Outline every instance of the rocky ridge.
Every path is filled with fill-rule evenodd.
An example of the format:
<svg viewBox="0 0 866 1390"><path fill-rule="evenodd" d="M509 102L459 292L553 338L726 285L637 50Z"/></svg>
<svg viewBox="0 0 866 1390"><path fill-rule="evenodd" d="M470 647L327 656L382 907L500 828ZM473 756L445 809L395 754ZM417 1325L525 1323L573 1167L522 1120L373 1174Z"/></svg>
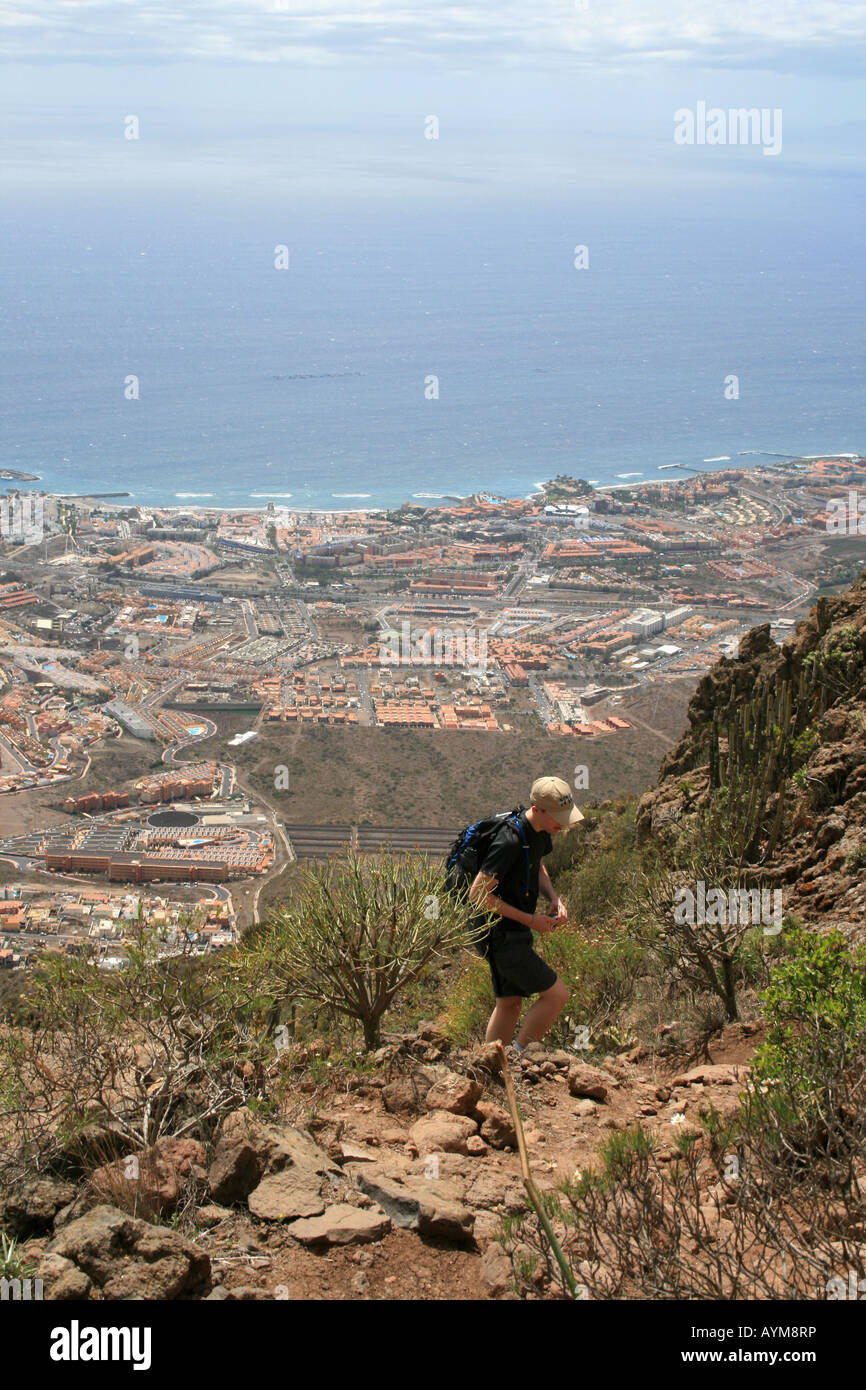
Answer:
<svg viewBox="0 0 866 1390"><path fill-rule="evenodd" d="M861 887L866 863L866 574L842 595L821 599L790 640L779 646L771 639L769 624L754 628L741 641L737 658L722 658L701 680L688 707L689 729L662 761L656 786L640 799L636 821L639 841L675 839L697 811L708 806L725 783L725 771L744 750L751 756L756 779L766 775L766 799L750 859L763 886L783 888L786 908L805 922L841 927L851 939L862 939L866 926L866 902Z"/></svg>

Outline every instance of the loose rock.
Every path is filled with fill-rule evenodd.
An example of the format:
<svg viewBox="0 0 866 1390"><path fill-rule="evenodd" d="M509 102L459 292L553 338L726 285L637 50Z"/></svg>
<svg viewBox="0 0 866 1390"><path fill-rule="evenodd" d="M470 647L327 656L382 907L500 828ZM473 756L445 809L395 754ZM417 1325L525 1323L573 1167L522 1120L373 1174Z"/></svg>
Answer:
<svg viewBox="0 0 866 1390"><path fill-rule="evenodd" d="M432 1086L425 1097L425 1104L428 1110L442 1110L457 1115L470 1115L483 1093L483 1087L481 1083L459 1073L449 1072Z"/></svg>
<svg viewBox="0 0 866 1390"><path fill-rule="evenodd" d="M513 1123L509 1112L495 1102L482 1102L478 1103L475 1113L482 1118L481 1137L494 1148L516 1147L517 1139Z"/></svg>
<svg viewBox="0 0 866 1390"><path fill-rule="evenodd" d="M313 1184L308 1173L299 1171L292 1166L266 1176L248 1197L249 1210L253 1215L265 1220L293 1220L298 1218L319 1216L325 1209L325 1202L320 1193L318 1183Z"/></svg>
<svg viewBox="0 0 866 1390"><path fill-rule="evenodd" d="M467 1153L466 1142L470 1136L478 1132L478 1125L476 1121L467 1116L455 1115L443 1110L436 1110L418 1121L411 1129L410 1136L421 1152L428 1152L439 1149L449 1152Z"/></svg>
<svg viewBox="0 0 866 1390"><path fill-rule="evenodd" d="M609 1082L606 1074L599 1069L588 1064L580 1062L573 1062L570 1067L568 1075L568 1088L571 1095L590 1098L603 1102L607 1101L609 1090Z"/></svg>
<svg viewBox="0 0 866 1390"><path fill-rule="evenodd" d="M330 1206L322 1215L296 1221L287 1227L288 1233L305 1245L343 1245L372 1242L383 1238L391 1228L391 1220L380 1208L365 1210L343 1203Z"/></svg>

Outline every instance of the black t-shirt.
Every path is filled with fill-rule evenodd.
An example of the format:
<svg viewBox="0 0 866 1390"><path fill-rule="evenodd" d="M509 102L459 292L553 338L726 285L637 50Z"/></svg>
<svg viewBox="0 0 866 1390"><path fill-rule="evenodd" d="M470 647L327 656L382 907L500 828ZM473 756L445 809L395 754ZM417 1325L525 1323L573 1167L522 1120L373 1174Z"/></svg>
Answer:
<svg viewBox="0 0 866 1390"><path fill-rule="evenodd" d="M495 895L509 905L528 913L533 913L539 892L539 870L542 858L553 849L553 839L547 831L536 831L521 815L521 822L528 846L528 856L518 829L512 819L507 820L498 832L480 866L480 871L497 879ZM508 928L528 930L523 924L500 916L497 923ZM527 880L527 858L528 862L528 885Z"/></svg>

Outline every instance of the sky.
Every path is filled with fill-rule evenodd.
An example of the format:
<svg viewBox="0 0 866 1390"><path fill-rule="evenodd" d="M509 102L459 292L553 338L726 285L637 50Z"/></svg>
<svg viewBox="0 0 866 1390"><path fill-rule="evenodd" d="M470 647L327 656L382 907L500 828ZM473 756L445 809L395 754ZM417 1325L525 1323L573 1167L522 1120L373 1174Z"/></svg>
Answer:
<svg viewBox="0 0 866 1390"><path fill-rule="evenodd" d="M320 198L336 195L393 202L410 193L436 200L559 195L564 189L604 198L663 199L687 169L692 186L748 196L750 187L862 177L866 147L866 0L728 0L532 0L473 0L472 5L368 0L150 0L0 0L0 187L20 201L126 194L266 198L277 187ZM754 107L780 112L781 150L767 157L760 146L682 147L674 143L675 112L708 108ZM138 118L138 139L127 137L129 115ZM430 115L438 119L438 139L428 139Z"/></svg>

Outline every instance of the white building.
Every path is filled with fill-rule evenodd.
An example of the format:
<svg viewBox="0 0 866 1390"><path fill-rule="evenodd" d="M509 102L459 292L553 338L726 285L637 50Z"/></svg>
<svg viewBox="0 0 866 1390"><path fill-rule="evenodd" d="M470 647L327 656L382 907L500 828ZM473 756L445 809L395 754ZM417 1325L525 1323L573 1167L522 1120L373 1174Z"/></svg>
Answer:
<svg viewBox="0 0 866 1390"><path fill-rule="evenodd" d="M652 636L664 630L665 624L665 616L645 608L639 608L624 621L623 628L638 637L645 638Z"/></svg>

